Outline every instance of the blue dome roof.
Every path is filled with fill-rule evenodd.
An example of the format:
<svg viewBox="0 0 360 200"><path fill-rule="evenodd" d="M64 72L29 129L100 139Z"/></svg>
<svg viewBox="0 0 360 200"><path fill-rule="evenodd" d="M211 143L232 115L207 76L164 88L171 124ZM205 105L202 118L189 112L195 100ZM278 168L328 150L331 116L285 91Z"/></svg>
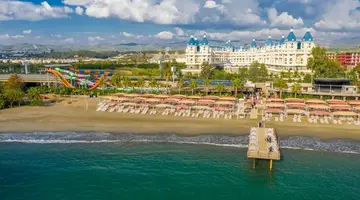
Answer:
<svg viewBox="0 0 360 200"><path fill-rule="evenodd" d="M193 36L191 36L190 41L189 39L188 45L196 45L196 42Z"/></svg>
<svg viewBox="0 0 360 200"><path fill-rule="evenodd" d="M290 32L287 37L286 41L294 41L295 42L296 41L296 37L294 33L293 34L293 29L291 29Z"/></svg>
<svg viewBox="0 0 360 200"><path fill-rule="evenodd" d="M198 46L199 46L199 40L195 37L194 41L195 39L195 45Z"/></svg>
<svg viewBox="0 0 360 200"><path fill-rule="evenodd" d="M310 31L309 27L303 38L303 41L313 41L313 38L310 32Z"/></svg>
<svg viewBox="0 0 360 200"><path fill-rule="evenodd" d="M255 43L255 39L254 38L250 46L253 48L256 48L257 46L256 41Z"/></svg>
<svg viewBox="0 0 360 200"><path fill-rule="evenodd" d="M201 40L200 45L209 45L209 43L206 35L204 35L202 41Z"/></svg>
<svg viewBox="0 0 360 200"><path fill-rule="evenodd" d="M230 40L229 39L226 43L226 47L228 48L232 48L233 47Z"/></svg>
<svg viewBox="0 0 360 200"><path fill-rule="evenodd" d="M272 36L269 36L265 43L266 46L272 46L273 44L271 37Z"/></svg>
<svg viewBox="0 0 360 200"><path fill-rule="evenodd" d="M285 42L285 37L284 34L279 42L280 45L283 45Z"/></svg>

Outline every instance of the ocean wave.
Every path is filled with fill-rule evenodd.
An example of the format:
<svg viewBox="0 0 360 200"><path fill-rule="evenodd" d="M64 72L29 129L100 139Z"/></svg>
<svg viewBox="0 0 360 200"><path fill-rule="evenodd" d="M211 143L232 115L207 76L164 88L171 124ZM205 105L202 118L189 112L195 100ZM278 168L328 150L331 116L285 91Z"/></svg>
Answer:
<svg viewBox="0 0 360 200"><path fill-rule="evenodd" d="M211 145L216 146L239 148L247 148L248 140L248 136L230 136L212 135L190 136L180 136L173 134L144 135L124 133L125 134L117 134L94 132L85 133L77 132L36 132L32 133L0 133L0 143L23 143L46 144L63 144L86 143L113 143L136 142L145 142L168 143L191 144ZM342 140L323 141L316 138L304 137L295 136L280 140L280 148L299 150L336 152L343 153L360 154L360 144L358 141Z"/></svg>

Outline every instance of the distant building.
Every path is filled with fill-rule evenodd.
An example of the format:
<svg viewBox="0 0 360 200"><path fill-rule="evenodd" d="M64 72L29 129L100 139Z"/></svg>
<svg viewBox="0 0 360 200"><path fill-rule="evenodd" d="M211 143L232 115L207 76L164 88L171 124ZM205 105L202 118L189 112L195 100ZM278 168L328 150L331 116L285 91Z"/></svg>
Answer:
<svg viewBox="0 0 360 200"><path fill-rule="evenodd" d="M235 47L232 45L230 39L224 46L220 47L210 46L209 42L206 35L204 35L202 41L192 36L191 37L186 48L186 62L187 68L182 70L183 72L200 73L202 63L207 62L213 65L223 66L226 71L235 72L240 67L248 66L255 61L265 64L269 71L276 72L289 71L298 71L309 72L306 67L308 58L311 56L311 51L315 44L309 28L301 40L297 40L292 28L287 37L283 36L278 43L272 40L270 35L263 46L257 46L255 38L250 45Z"/></svg>
<svg viewBox="0 0 360 200"><path fill-rule="evenodd" d="M342 66L349 67L351 68L356 66L359 62L360 64L360 52L344 52L340 53L328 53L328 57L331 59L335 60L336 59L339 61Z"/></svg>

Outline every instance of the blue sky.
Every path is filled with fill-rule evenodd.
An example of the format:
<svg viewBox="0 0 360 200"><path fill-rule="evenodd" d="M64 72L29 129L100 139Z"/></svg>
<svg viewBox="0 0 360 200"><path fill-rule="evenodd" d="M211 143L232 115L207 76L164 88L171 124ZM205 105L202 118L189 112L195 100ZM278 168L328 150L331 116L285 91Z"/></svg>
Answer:
<svg viewBox="0 0 360 200"><path fill-rule="evenodd" d="M27 42L39 44L91 45L105 43L110 43L114 44L132 42L145 43L183 41L188 39L191 34L199 36L205 33L212 39L249 41L253 38L264 39L270 34L273 38L278 38L289 32L290 27L294 27L297 37L301 38L309 26L316 42L325 46L342 39L349 40L360 37L358 33L360 29L360 0L354 0L49 0L45 1L41 0L26 1L12 0L0 0L0 44L9 44Z"/></svg>

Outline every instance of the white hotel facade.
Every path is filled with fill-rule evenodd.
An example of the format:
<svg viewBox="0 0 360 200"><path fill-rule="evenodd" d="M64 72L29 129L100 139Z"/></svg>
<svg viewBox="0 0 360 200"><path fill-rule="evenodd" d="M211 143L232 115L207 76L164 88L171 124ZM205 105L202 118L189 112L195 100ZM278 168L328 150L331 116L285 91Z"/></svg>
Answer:
<svg viewBox="0 0 360 200"><path fill-rule="evenodd" d="M226 45L222 47L216 47L210 46L206 35L204 35L202 40L200 41L191 36L186 48L186 63L187 67L181 71L184 73L200 73L202 63L207 62L214 66L223 66L225 71L232 73L237 72L240 67L246 67L255 61L265 64L267 68L270 72L277 73L284 71L288 71L309 72L309 71L306 67L308 58L311 56L311 51L315 44L309 28L301 40L297 40L292 28L287 37L283 36L278 42L273 41L270 35L263 46L257 46L255 38L250 45L235 47L231 44L231 41L226 42Z"/></svg>

